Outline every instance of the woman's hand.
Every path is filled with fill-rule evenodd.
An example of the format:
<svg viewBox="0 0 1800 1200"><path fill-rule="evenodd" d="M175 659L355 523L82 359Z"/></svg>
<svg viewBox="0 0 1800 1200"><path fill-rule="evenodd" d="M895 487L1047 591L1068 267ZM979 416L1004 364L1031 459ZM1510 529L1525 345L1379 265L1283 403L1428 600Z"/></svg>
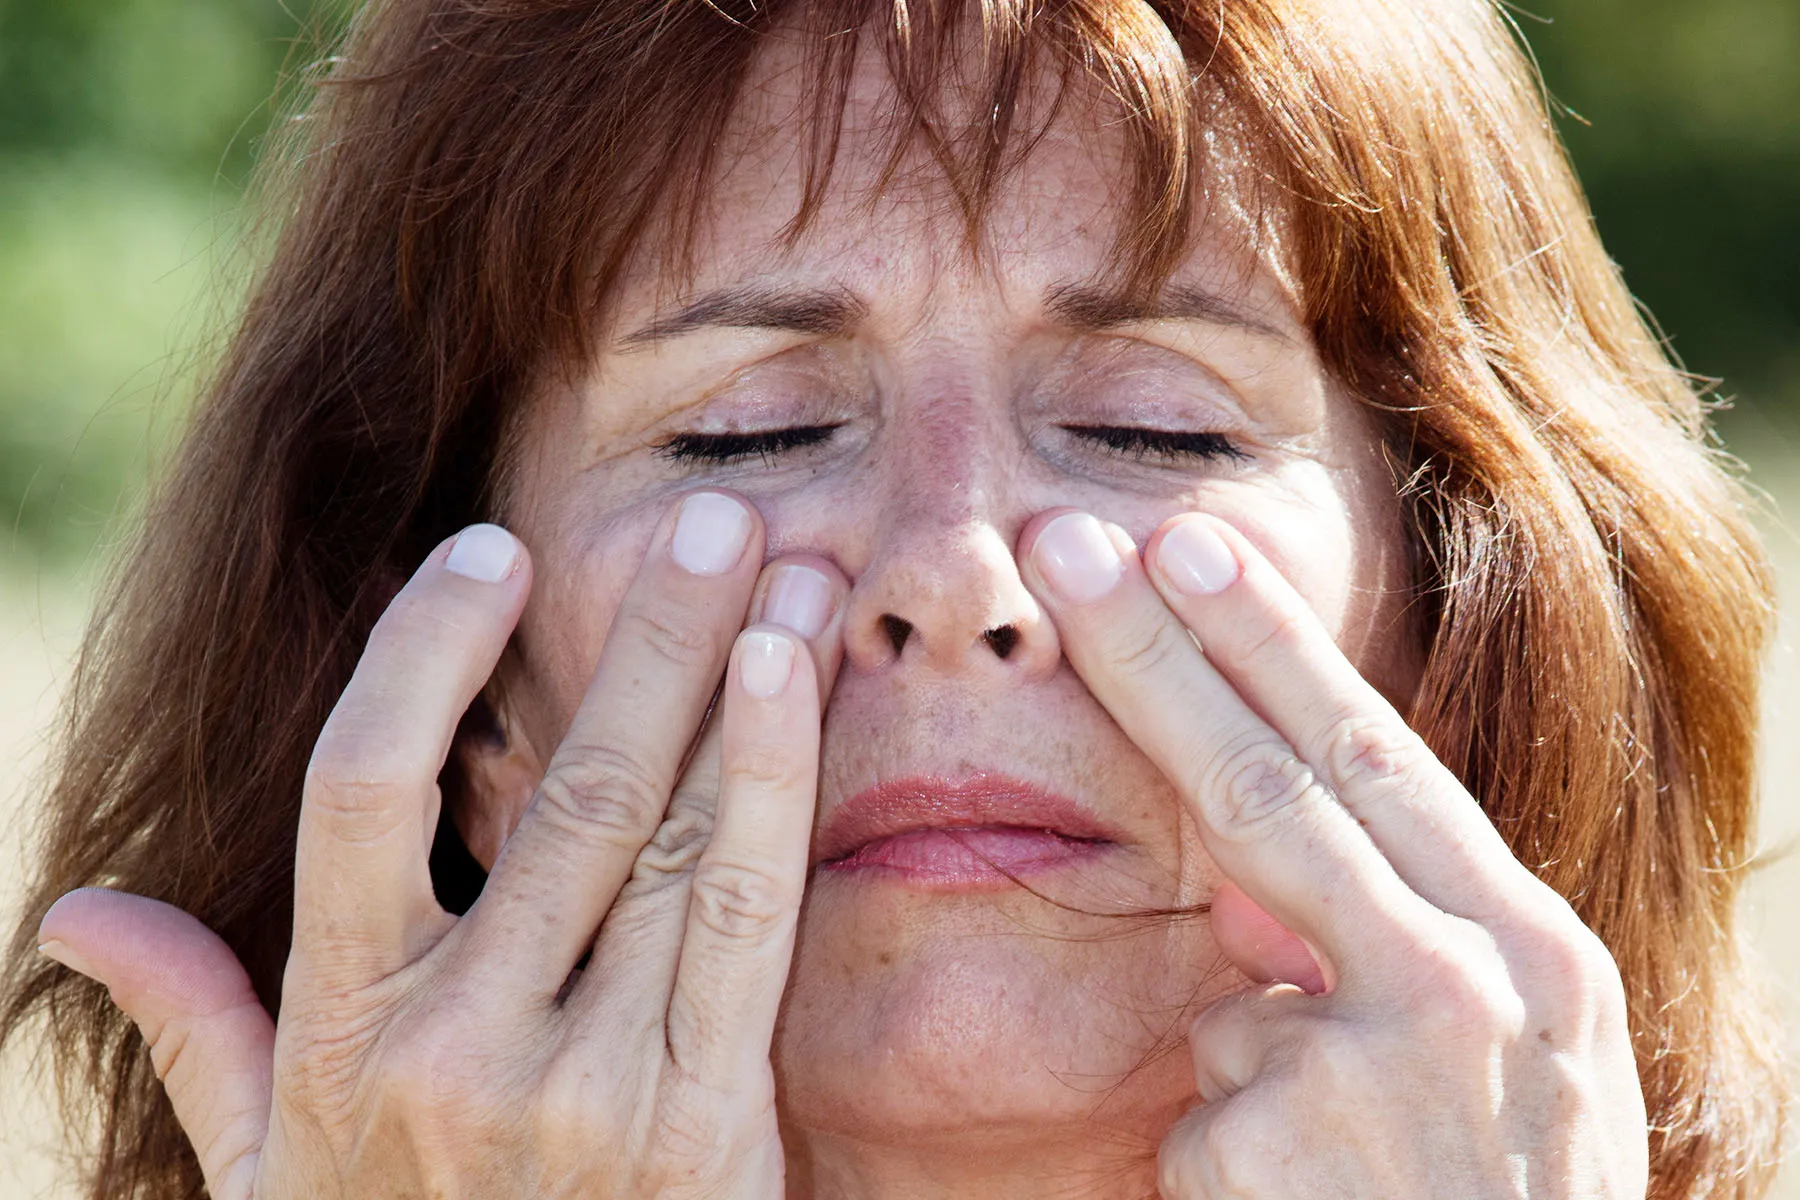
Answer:
<svg viewBox="0 0 1800 1200"><path fill-rule="evenodd" d="M1609 954L1562 900L1515 859L1473 799L1340 652L1301 598L1239 533L1204 515L1176 517L1149 540L1142 563L1124 532L1078 512L1040 516L1022 537L1028 582L1049 606L1069 659L1095 695L1178 788L1227 884L1214 915L1220 941L1254 977L1287 981L1229 996L1206 1008L1189 1030L1200 1103L1170 1132L1159 1153L1160 1189L1169 1200L1253 1198L1643 1197L1647 1184L1647 1132L1619 975ZM1260 954L1243 927L1260 909L1281 924Z"/></svg>
<svg viewBox="0 0 1800 1200"><path fill-rule="evenodd" d="M613 624L587 697L476 905L459 919L435 902L426 863L440 802L435 784L459 719L492 672L524 605L531 574L523 548L499 528L477 525L435 551L389 607L317 744L305 786L298 841L294 938L277 1029L226 946L187 914L142 898L89 889L60 900L41 925L48 953L102 982L141 1029L214 1197L691 1197L780 1200L784 1180L768 1051L791 956L815 800L821 692L837 666L842 578L824 562L774 564L760 577L762 526L750 507L719 493L696 493L662 524ZM722 675L721 716L686 762ZM774 624L743 625L747 610Z"/></svg>

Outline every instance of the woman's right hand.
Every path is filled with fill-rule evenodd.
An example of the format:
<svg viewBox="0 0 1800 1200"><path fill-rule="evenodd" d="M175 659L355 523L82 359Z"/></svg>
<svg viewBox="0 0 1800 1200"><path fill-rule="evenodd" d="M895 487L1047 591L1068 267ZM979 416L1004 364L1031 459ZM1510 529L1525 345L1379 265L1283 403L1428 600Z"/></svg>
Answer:
<svg viewBox="0 0 1800 1200"><path fill-rule="evenodd" d="M146 898L87 888L60 899L40 926L46 953L103 983L141 1031L216 1200L340 1197L719 1197L778 1200L784 1189L769 1046L793 948L815 800L821 697L838 664L843 578L821 561L762 564L762 524L750 506L717 492L700 492L664 519L610 629L593 682L541 784L467 916L449 916L434 900L426 861L440 806L436 782L459 718L488 679L524 607L531 571L523 547L495 526L474 526L434 552L391 604L318 741L306 779L298 835L293 943L275 1027L227 946L190 915ZM723 672L720 713L687 761Z"/></svg>

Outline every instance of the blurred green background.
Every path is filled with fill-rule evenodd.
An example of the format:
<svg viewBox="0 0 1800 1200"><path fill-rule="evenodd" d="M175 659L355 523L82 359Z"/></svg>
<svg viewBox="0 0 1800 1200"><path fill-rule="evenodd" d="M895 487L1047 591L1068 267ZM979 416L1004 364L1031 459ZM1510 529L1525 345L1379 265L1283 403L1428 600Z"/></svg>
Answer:
<svg viewBox="0 0 1800 1200"><path fill-rule="evenodd" d="M315 33L340 28L346 4L332 0L0 0L0 564L53 566L86 559L122 501L134 493L154 447L178 422L219 313L229 311L243 184L273 112L272 92L320 53ZM1734 447L1752 454L1800 402L1800 0L1533 0L1534 8L1511 10L1538 55L1609 247L1691 371L1720 378L1738 409L1723 425Z"/></svg>

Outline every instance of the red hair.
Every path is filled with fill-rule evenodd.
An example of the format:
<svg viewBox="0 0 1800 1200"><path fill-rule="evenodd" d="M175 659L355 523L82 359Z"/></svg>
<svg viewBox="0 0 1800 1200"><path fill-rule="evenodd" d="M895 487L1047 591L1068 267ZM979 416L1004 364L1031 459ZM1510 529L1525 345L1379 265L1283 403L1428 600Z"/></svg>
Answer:
<svg viewBox="0 0 1800 1200"><path fill-rule="evenodd" d="M135 1032L97 987L31 952L37 917L67 889L107 883L193 911L234 946L273 1010L288 945L295 821L305 760L394 579L447 533L493 508L509 409L535 371L586 352L622 271L657 222L695 212L710 156L764 36L779 25L804 39L815 104L804 228L829 177L844 94L858 50L876 49L896 82L895 149L925 145L973 230L1032 135L1027 80L1093 80L1118 106L1131 155L1116 256L1123 279L1153 290L1181 253L1206 190L1200 140L1226 112L1284 214L1307 324L1331 369L1352 392L1384 410L1415 545L1427 664L1413 722L1476 795L1521 858L1564 895L1612 950L1624 979L1650 1124L1653 1198L1760 1196L1774 1167L1784 1090L1767 1013L1743 972L1735 902L1751 852L1757 675L1771 617L1769 573L1734 481L1708 446L1701 399L1663 354L1600 244L1525 57L1488 0L1241 0L1227 5L1135 0L982 0L978 22L896 0L379 0L364 11L289 149L267 162L283 224L206 401L96 619L77 672L35 878L1 995L0 1038L41 1015L74 1097L98 1103L89 1194L150 1200L198 1197L201 1179ZM972 128L939 111L950 65L984 99Z"/></svg>

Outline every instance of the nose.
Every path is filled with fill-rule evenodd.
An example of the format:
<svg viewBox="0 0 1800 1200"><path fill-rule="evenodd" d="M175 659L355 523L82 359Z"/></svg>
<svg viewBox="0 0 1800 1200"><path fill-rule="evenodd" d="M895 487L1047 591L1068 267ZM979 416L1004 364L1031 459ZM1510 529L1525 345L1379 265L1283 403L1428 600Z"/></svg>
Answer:
<svg viewBox="0 0 1800 1200"><path fill-rule="evenodd" d="M1054 670L1061 656L1054 628L1023 584L1006 534L989 522L971 520L948 525L913 518L905 530L891 529L851 591L845 616L846 655L853 666L870 673L900 665L915 665L947 673L972 669L1005 671L1020 677L1041 676Z"/></svg>
<svg viewBox="0 0 1800 1200"><path fill-rule="evenodd" d="M926 503L893 506L880 528L870 557L851 590L845 613L845 652L849 665L868 673L916 666L938 672L1001 671L1021 682L1053 673L1061 658L1060 646L1053 626L1021 580L1010 542L1029 515L980 512L981 504L944 503L945 498L980 496L980 489L966 486L942 489Z"/></svg>

